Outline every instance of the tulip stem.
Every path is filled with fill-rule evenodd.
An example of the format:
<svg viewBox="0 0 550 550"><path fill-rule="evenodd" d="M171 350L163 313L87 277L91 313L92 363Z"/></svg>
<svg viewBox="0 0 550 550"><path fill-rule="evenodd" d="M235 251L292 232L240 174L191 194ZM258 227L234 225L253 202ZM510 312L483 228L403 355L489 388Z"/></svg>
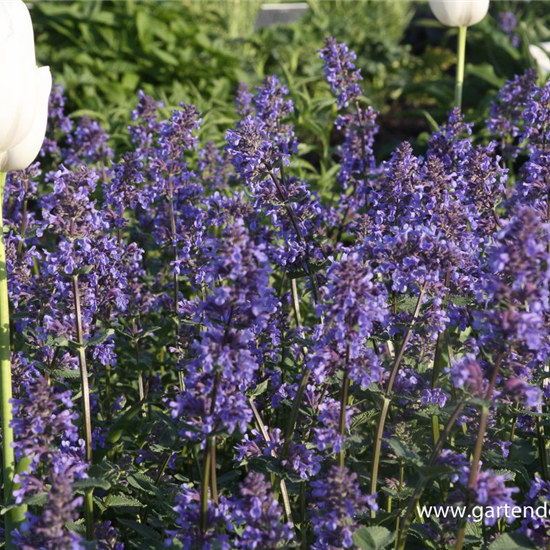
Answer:
<svg viewBox="0 0 550 550"><path fill-rule="evenodd" d="M14 488L13 477L16 472L22 473L28 465L28 461L24 459L20 462L20 467L16 470L14 451L13 447L14 435L11 425L13 417L12 401L12 386L10 352L10 327L8 281L3 226L3 214L4 192L7 174L0 171L0 387L2 443L3 463L4 501L6 505L10 502ZM14 547L11 541L13 529L25 519L26 506L21 505L13 508L5 514L5 549L10 550Z"/></svg>
<svg viewBox="0 0 550 550"><path fill-rule="evenodd" d="M458 37L457 60L456 82L455 93L455 107L461 109L462 101L462 96L464 77L465 54L467 26L460 26L458 29Z"/></svg>
<svg viewBox="0 0 550 550"><path fill-rule="evenodd" d="M4 191L7 173L0 172L0 385L2 442L3 464L3 480L4 502L7 506L11 500L13 485L13 478L15 470L15 459L13 446L14 436L11 424L13 416L12 405L12 389L10 351L10 324L6 258L3 229L3 213ZM11 542L12 530L16 521L15 509L11 509L5 516L5 546L8 550L13 548Z"/></svg>

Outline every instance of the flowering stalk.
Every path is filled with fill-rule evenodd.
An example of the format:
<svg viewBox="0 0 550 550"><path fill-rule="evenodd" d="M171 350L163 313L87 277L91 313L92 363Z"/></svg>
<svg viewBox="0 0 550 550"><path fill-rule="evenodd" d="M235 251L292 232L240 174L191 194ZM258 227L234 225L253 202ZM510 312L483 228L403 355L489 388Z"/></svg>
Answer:
<svg viewBox="0 0 550 550"><path fill-rule="evenodd" d="M376 493L382 441L385 424L391 401L391 393L400 365L405 353L406 348L413 332L413 327L418 317L426 289L425 283L420 289L419 294L411 322L408 330L404 338L398 354L395 359L386 390L377 428L373 466L371 480L371 494ZM372 510L370 514L374 517L376 511Z"/></svg>
<svg viewBox="0 0 550 550"><path fill-rule="evenodd" d="M455 106L461 109L464 77L465 54L467 26L458 26L458 39L457 62L456 84L455 91Z"/></svg>
<svg viewBox="0 0 550 550"><path fill-rule="evenodd" d="M492 397L503 359L502 353L496 360L490 382L485 397L485 403L482 407L481 415L476 443L472 460L468 483L469 487L474 487L477 479L481 457L481 455L489 414L489 404ZM455 550L461 550L463 546L465 533L465 522L463 521L460 525L456 543Z"/></svg>
<svg viewBox="0 0 550 550"><path fill-rule="evenodd" d="M444 342L446 338L447 331L446 328L443 332L439 332L437 337L435 349L431 385L432 391L438 387L442 364ZM433 415L432 418L432 433L434 448L438 441L440 433L439 419L437 415ZM445 286L449 289L451 275L451 271L447 271L445 278ZM445 301L448 302L450 295L450 290L447 290L445 298Z"/></svg>
<svg viewBox="0 0 550 550"><path fill-rule="evenodd" d="M77 274L72 277L74 300L76 333L77 337L82 396L83 432L85 444L85 458L89 465L92 461L92 429L91 418L90 395L88 380L88 374L85 349L82 326L82 316L78 278ZM92 490L87 490L85 494L85 508L86 536L88 540L93 540L94 536L93 505L93 495Z"/></svg>
<svg viewBox="0 0 550 550"><path fill-rule="evenodd" d="M303 397L304 392L310 377L310 371L306 368L303 372L294 400L290 418L288 423L281 455L282 460L286 459L287 457ZM306 247L306 264L312 288L314 301L318 305L320 301L319 292L316 280L316 276L311 267ZM296 319L298 326L301 324L300 303L296 281L292 278L292 292L293 306L295 310ZM303 242L304 240L292 208L290 204L285 204L287 212L295 230L298 239ZM271 176L280 197L284 202L284 194L279 181L275 174L272 171ZM303 349L304 357L307 356L308 350L304 347Z"/></svg>
<svg viewBox="0 0 550 550"><path fill-rule="evenodd" d="M277 190L280 199L284 204L286 210L299 242L304 243L305 247L305 260L306 270L312 286L312 290L315 303L319 303L320 300L318 287L315 273L312 267L309 256L309 251L301 230L293 208L287 201L288 200L280 182L274 171L270 171L270 176Z"/></svg>

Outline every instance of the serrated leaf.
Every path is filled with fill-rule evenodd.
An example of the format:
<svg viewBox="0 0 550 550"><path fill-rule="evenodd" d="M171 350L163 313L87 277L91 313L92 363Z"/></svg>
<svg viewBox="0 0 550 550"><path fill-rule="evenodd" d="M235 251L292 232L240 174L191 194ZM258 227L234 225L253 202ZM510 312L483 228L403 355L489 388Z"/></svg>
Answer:
<svg viewBox="0 0 550 550"><path fill-rule="evenodd" d="M124 495L115 495L109 499L107 503L106 503L108 507L142 507L145 505L135 498Z"/></svg>
<svg viewBox="0 0 550 550"><path fill-rule="evenodd" d="M378 414L376 410L373 409L360 413L352 418L352 431L373 418Z"/></svg>
<svg viewBox="0 0 550 550"><path fill-rule="evenodd" d="M80 378L80 373L78 370L70 369L55 369L52 374L56 377L67 379L75 379Z"/></svg>
<svg viewBox="0 0 550 550"><path fill-rule="evenodd" d="M150 495L155 496L158 498L162 498L162 494L158 488L154 485L151 479L144 475L138 472L128 477L128 483L137 490L142 491Z"/></svg>
<svg viewBox="0 0 550 550"><path fill-rule="evenodd" d="M382 550L392 543L395 538L395 533L390 532L388 529L380 526L372 526L370 527L361 527L353 536L353 541L357 547L363 550Z"/></svg>
<svg viewBox="0 0 550 550"><path fill-rule="evenodd" d="M416 452L406 445L400 441L393 438L388 441L388 443L398 458L410 463L418 465L422 465L423 464L422 460Z"/></svg>
<svg viewBox="0 0 550 550"><path fill-rule="evenodd" d="M76 490L80 490L94 488L98 488L108 491L111 487L111 483L104 478L88 477L88 478L76 481L73 486Z"/></svg>

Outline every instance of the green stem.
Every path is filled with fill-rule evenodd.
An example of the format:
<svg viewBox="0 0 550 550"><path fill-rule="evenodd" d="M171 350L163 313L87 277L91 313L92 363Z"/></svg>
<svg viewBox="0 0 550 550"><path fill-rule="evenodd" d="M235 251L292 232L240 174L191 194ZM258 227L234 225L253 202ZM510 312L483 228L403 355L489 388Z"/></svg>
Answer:
<svg viewBox="0 0 550 550"><path fill-rule="evenodd" d="M464 77L465 54L467 27L461 25L458 29L458 37L457 60L456 80L455 95L455 107L461 108Z"/></svg>
<svg viewBox="0 0 550 550"><path fill-rule="evenodd" d="M281 454L281 460L286 459L297 421L300 407L305 389L311 372L306 368L305 369L296 394L294 400L290 418L285 433L285 438ZM292 284L292 294L296 317L298 326L301 322L300 305L300 301L296 284ZM308 352L307 348L304 346L302 350L305 358ZM295 282L294 278L291 282Z"/></svg>
<svg viewBox="0 0 550 550"><path fill-rule="evenodd" d="M292 439L298 416L301 403L302 403L303 395L309 379L310 373L309 369L305 369L294 399L292 410L285 434L285 438L281 454L281 461L287 458L290 445Z"/></svg>
<svg viewBox="0 0 550 550"><path fill-rule="evenodd" d="M399 370L401 362L405 354L406 348L413 333L414 325L419 315L426 288L426 284L424 283L420 289L419 294L411 322L404 338L397 356L396 356L388 382L386 390L386 397L391 393L395 379Z"/></svg>
<svg viewBox="0 0 550 550"><path fill-rule="evenodd" d="M378 423L375 444L375 448L372 473L371 478L371 494L376 493L378 476L380 461L381 448L385 424L387 417L391 400L391 394L394 382L398 372L408 344L413 332L415 323L419 315L426 288L426 283L420 289L419 294L411 322L394 362L385 393L384 399ZM375 517L375 512L371 510L371 517Z"/></svg>
<svg viewBox="0 0 550 550"><path fill-rule="evenodd" d="M202 535L206 533L208 526L208 498L211 468L210 462L211 464L210 442L211 438L209 437L207 441L205 453L205 458L203 468L203 475L201 491L201 518L200 525Z"/></svg>
<svg viewBox="0 0 550 550"><path fill-rule="evenodd" d="M343 381L342 386L341 405L340 409L339 428L339 432L342 439L342 448L339 454L339 464L340 468L344 468L345 463L345 459L344 438L346 430L346 411L348 403L350 380L347 372L345 372Z"/></svg>
<svg viewBox="0 0 550 550"><path fill-rule="evenodd" d="M298 293L297 282L295 278L291 279L292 298L292 302L296 320L297 327L300 327L302 324L302 320L300 310L300 301Z"/></svg>
<svg viewBox="0 0 550 550"><path fill-rule="evenodd" d="M484 439L490 410L489 407L504 356L504 353L497 357L489 385L485 397L485 403L482 407L480 420L476 442L473 455L469 477L468 485L471 489L475 487L479 469ZM465 520L461 520L455 546L455 550L462 550L464 541L466 524ZM467 501L466 505L470 504Z"/></svg>
<svg viewBox="0 0 550 550"><path fill-rule="evenodd" d="M269 443L271 440L268 428L264 422L255 404L253 396L249 400L250 405L257 424L265 441ZM283 502L283 506L287 517L287 521L293 524L291 507L288 492L286 486L285 480L280 480L279 486ZM275 456L274 450L271 456Z"/></svg>
<svg viewBox="0 0 550 550"><path fill-rule="evenodd" d="M514 442L515 435L517 423L518 411L517 409L515 412L514 410L514 415L512 421L512 426L510 431L509 442L512 443Z"/></svg>
<svg viewBox="0 0 550 550"><path fill-rule="evenodd" d="M200 524L201 532L204 536L208 527L208 504L209 488L211 484L211 477L215 472L215 436L207 436L205 452L201 493L201 513ZM210 414L214 413L218 390L221 379L221 373L219 370L215 376L214 386L212 392L210 408ZM217 490L217 484L215 481L212 488L212 497L216 503L218 499Z"/></svg>
<svg viewBox="0 0 550 550"><path fill-rule="evenodd" d="M544 481L548 481L549 479L548 463L546 445L543 427L540 422L540 417L536 417L536 428L537 438L539 449L539 456L541 464L542 473L542 477Z"/></svg>
<svg viewBox="0 0 550 550"><path fill-rule="evenodd" d="M6 505L11 501L13 487L13 479L15 471L15 459L13 446L14 434L11 425L13 417L12 402L12 388L10 350L10 320L6 254L3 231L3 213L4 191L7 174L0 172L0 384L1 416L3 465L4 501ZM13 530L17 524L24 520L25 514L25 507L17 507L10 510L5 516L5 547L9 550L13 548L11 540Z"/></svg>
<svg viewBox="0 0 550 550"><path fill-rule="evenodd" d="M137 328L135 322L133 322L133 332L135 337L133 341L134 345L134 351L136 362L136 368L138 372L138 380L137 378L138 386L139 399L143 404L143 416L146 417L148 408L146 401L146 391L141 363L139 343L139 339L137 337Z"/></svg>
<svg viewBox="0 0 550 550"><path fill-rule="evenodd" d="M443 348L447 333L447 329L446 329L438 334L434 356L433 369L432 374L431 389L437 388L439 384L439 380L442 368L443 352ZM434 448L440 436L439 419L437 415L432 415L432 437ZM450 296L450 288L451 271L448 270L445 277L445 285L448 289L445 296L445 308Z"/></svg>
<svg viewBox="0 0 550 550"><path fill-rule="evenodd" d="M385 423L389 409L389 406L391 401L388 397L384 397L382 408L379 419L375 442L375 449L373 463L373 467L371 479L371 494L377 493L377 484L382 442ZM371 510L371 516L375 518L375 512Z"/></svg>
<svg viewBox="0 0 550 550"><path fill-rule="evenodd" d="M211 492L213 501L217 504L219 504L218 492L217 483L216 458L216 438L214 435L211 439L210 448L211 446L211 455L210 468L211 466L210 482Z"/></svg>
<svg viewBox="0 0 550 550"><path fill-rule="evenodd" d="M79 287L78 274L72 277L74 300L76 335L77 337L82 396L83 432L85 444L85 459L91 466L92 462L92 426L91 417L90 394L86 356L82 325L82 316ZM87 540L93 540L94 536L93 503L93 495L92 490L87 490L85 494L85 512L86 534Z"/></svg>
<svg viewBox="0 0 550 550"><path fill-rule="evenodd" d="M269 172L280 199L283 203L299 242L303 243L305 247L305 269L311 284L314 300L317 305L320 301L320 296L315 273L312 267L309 255L309 251L308 244L305 240L300 228L299 222L296 216L291 204L288 203L286 195L281 183L273 171Z"/></svg>
<svg viewBox="0 0 550 550"><path fill-rule="evenodd" d="M27 226L27 217L28 205L28 201L25 197L23 204L22 215L22 220L20 232L20 239L18 244L17 253L18 257L22 254L25 237Z"/></svg>
<svg viewBox="0 0 550 550"><path fill-rule="evenodd" d="M158 487L163 476L169 463L171 457L171 453L169 451L165 456L157 474L154 485ZM144 515L142 523L146 523L148 516L150 512L153 501L153 498L150 498Z"/></svg>

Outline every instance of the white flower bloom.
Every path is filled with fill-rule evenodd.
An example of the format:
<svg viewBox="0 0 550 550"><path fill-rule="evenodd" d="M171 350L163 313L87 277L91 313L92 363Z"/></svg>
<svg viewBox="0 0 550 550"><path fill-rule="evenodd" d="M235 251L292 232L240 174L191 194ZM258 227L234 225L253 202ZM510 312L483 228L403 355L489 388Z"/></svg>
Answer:
<svg viewBox="0 0 550 550"><path fill-rule="evenodd" d="M450 27L471 26L477 24L486 16L489 6L489 0L429 0L430 7L436 18L443 24Z"/></svg>
<svg viewBox="0 0 550 550"><path fill-rule="evenodd" d="M33 162L41 147L45 133L49 98L52 82L49 67L37 68L36 63L33 28L29 11L22 0L0 0L0 73L2 77L0 88L0 171L6 171L23 169Z"/></svg>
<svg viewBox="0 0 550 550"><path fill-rule="evenodd" d="M545 42L538 45L530 44L529 49L530 53L544 75L548 75L550 72L550 59L548 55L550 51L550 42Z"/></svg>

